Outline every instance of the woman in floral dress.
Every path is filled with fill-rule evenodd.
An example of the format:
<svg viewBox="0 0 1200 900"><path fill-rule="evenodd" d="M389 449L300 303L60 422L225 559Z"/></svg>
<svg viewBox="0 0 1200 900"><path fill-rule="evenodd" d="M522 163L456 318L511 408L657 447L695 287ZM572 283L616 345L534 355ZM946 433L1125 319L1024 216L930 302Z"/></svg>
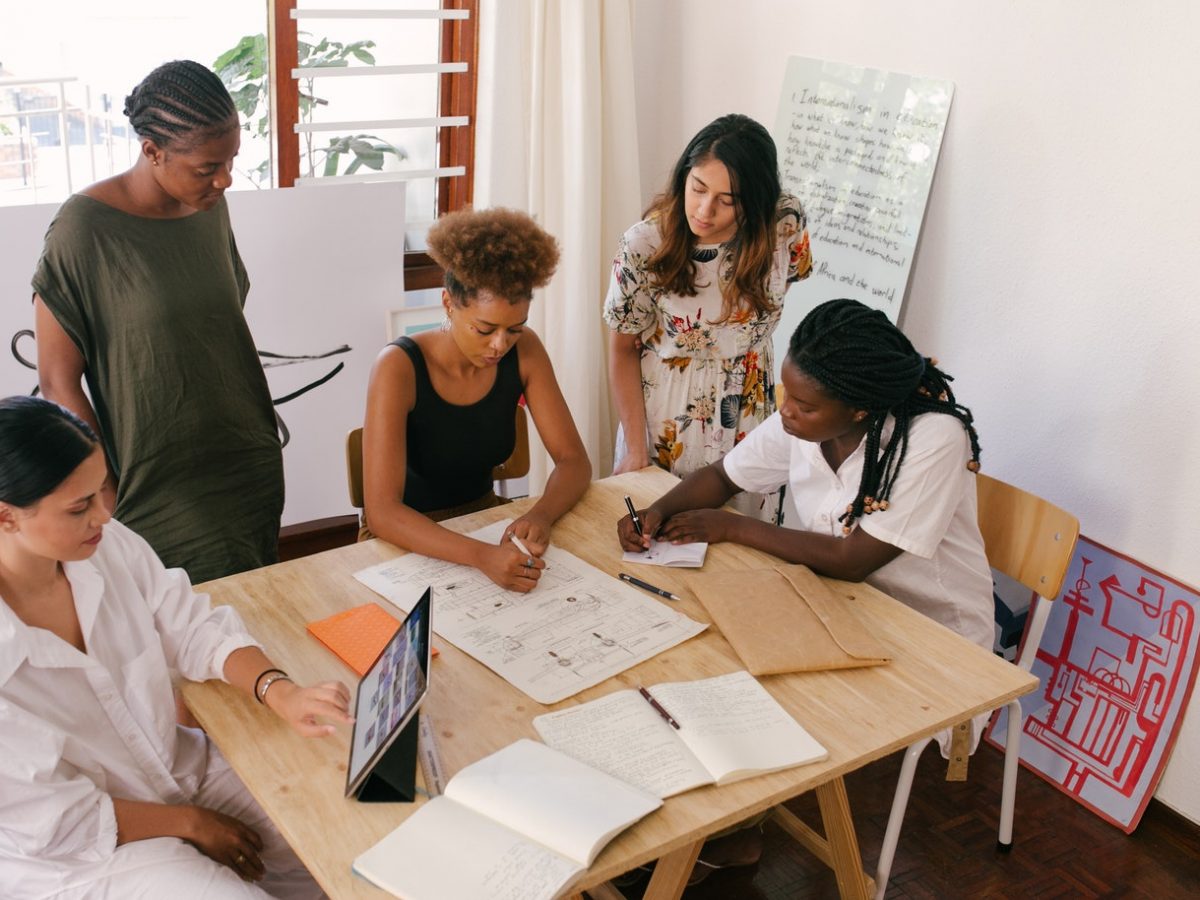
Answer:
<svg viewBox="0 0 1200 900"><path fill-rule="evenodd" d="M806 218L798 199L781 191L774 142L762 125L745 116L732 113L713 121L693 138L677 162L664 192L655 199L643 220L624 233L618 248L603 317L610 328L610 384L620 419L614 475L654 464L683 477L722 457L775 410L772 335L780 319L784 295L790 283L808 276L812 267ZM778 503L758 494L741 497L742 510L772 518Z"/></svg>

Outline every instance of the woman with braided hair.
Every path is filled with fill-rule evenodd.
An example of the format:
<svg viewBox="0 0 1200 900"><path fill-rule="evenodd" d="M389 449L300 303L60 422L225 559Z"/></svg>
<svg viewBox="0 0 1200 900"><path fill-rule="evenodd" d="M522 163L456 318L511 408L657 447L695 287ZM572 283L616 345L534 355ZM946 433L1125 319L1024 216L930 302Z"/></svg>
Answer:
<svg viewBox="0 0 1200 900"><path fill-rule="evenodd" d="M185 568L195 583L275 562L283 494L282 454L269 390L242 310L250 284L236 247L224 194L240 143L239 119L231 97L218 77L199 63L174 60L155 69L128 96L124 110L141 142L136 165L67 199L50 226L33 281L40 386L44 394L81 416L101 437L110 474L104 490L117 518L147 540L168 566Z"/></svg>
<svg viewBox="0 0 1200 900"><path fill-rule="evenodd" d="M719 461L696 472L641 513L645 537L639 537L627 515L617 526L624 550L642 550L652 537L672 541L731 541L752 546L830 577L869 583L989 650L993 642L992 583L977 522L974 472L978 470L980 450L970 411L956 401L947 376L932 359L923 357L883 313L851 300L831 300L815 308L795 330L781 374L787 396L778 412ZM780 527L717 509L740 491L768 491L787 484L799 515L798 527Z"/></svg>

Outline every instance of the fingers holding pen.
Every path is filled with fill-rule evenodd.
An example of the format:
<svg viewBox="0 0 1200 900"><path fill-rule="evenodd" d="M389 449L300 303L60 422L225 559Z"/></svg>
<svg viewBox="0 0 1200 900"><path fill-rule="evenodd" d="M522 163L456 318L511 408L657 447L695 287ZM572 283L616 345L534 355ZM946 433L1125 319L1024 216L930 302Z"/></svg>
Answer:
<svg viewBox="0 0 1200 900"><path fill-rule="evenodd" d="M489 547L482 562L479 567L492 581L508 590L527 592L535 587L542 572L547 566L545 561L530 553L523 551L515 541L511 540L496 546Z"/></svg>
<svg viewBox="0 0 1200 900"><path fill-rule="evenodd" d="M660 513L652 507L642 510L634 510L620 519L617 524L618 539L623 550L630 552L641 552L648 549L662 526L662 518Z"/></svg>

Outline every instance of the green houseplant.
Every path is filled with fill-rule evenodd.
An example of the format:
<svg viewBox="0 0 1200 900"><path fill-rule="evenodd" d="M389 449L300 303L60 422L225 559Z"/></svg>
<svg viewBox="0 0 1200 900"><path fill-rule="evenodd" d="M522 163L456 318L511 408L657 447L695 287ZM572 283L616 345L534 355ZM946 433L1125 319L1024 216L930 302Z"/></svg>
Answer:
<svg viewBox="0 0 1200 900"><path fill-rule="evenodd" d="M270 129L269 100L269 70L266 35L260 34L243 36L234 47L221 54L213 64L213 69L226 85L244 122L243 128L259 137L267 137ZM363 167L377 171L381 170L389 153L399 160L408 158L404 150L376 136L367 134L332 136L326 146L313 148L313 132L303 132L309 176L315 175L319 163L322 176L353 174ZM305 40L305 32L298 42L298 66L348 66L351 57L369 65L375 65L375 57L370 51L375 41L363 40L345 43L322 38L315 44ZM310 123L315 107L327 105L328 101L314 94L314 78L302 79L299 94L299 117L301 122ZM270 160L265 160L245 173L257 187L270 183ZM349 160L344 171L338 172L344 160Z"/></svg>

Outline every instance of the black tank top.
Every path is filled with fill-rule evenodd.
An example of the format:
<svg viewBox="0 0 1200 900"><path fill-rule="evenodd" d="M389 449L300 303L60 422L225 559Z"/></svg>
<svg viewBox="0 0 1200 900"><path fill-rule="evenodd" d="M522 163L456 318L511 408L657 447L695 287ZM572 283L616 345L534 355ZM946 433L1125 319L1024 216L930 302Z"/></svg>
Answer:
<svg viewBox="0 0 1200 900"><path fill-rule="evenodd" d="M404 503L417 511L428 512L461 505L479 499L493 490L492 469L512 455L515 444L515 408L523 391L516 346L501 358L493 387L483 398L473 404L459 405L448 403L434 390L422 351L412 339L402 336L391 343L408 353L415 372L415 404L407 419L407 463Z"/></svg>

